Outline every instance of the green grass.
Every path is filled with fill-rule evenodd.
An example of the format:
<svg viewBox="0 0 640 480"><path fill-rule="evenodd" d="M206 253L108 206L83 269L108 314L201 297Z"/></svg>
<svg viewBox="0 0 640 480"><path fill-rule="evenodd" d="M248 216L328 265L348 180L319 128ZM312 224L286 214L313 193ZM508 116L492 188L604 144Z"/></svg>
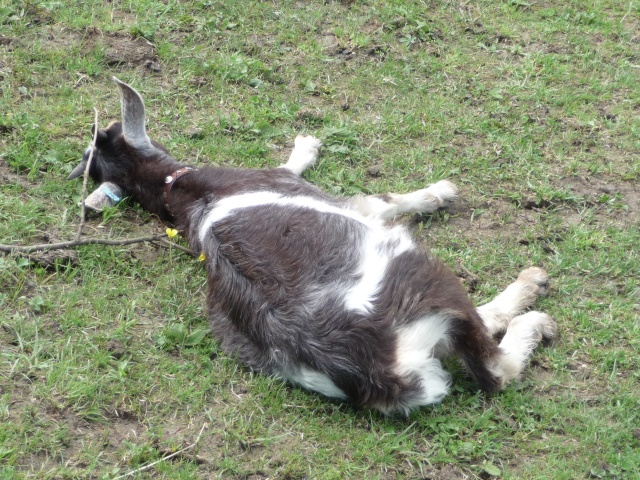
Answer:
<svg viewBox="0 0 640 480"><path fill-rule="evenodd" d="M203 265L182 253L146 244L123 247L86 246L50 259L0 256L0 479L115 478L192 444L206 422L198 447L137 474L133 478L333 479L350 478L594 478L615 479L640 478L640 332L639 248L640 97L638 41L640 6L632 2L433 1L251 2L194 1L78 2L0 0L0 243L29 244L72 239L78 227L79 182L64 181L89 142L94 107L99 108L101 125L119 117L119 102L112 74L134 85L145 97L150 135L187 163L267 168L284 162L297 132L313 133L325 142L318 166L304 175L325 190L339 195L411 191L445 177L461 186L461 201L446 213L405 219L414 236L458 272L471 271L478 283L467 282L477 303L491 299L527 265L543 266L553 278L551 293L536 306L558 319L559 341L536 352L525 377L498 395L484 396L454 361L455 388L442 404L416 411L408 418L388 418L337 403L247 371L222 353L207 331ZM119 238L163 232L164 226L136 206L126 202L87 223L86 236Z"/></svg>

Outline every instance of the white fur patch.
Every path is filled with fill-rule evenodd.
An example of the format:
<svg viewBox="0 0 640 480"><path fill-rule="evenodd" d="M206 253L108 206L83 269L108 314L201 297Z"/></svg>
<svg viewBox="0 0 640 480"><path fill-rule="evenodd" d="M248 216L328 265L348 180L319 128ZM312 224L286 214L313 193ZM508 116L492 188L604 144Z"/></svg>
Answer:
<svg viewBox="0 0 640 480"><path fill-rule="evenodd" d="M384 219L393 219L399 212L399 207L397 204L388 202L376 196L355 196L350 199L350 207L368 217Z"/></svg>
<svg viewBox="0 0 640 480"><path fill-rule="evenodd" d="M421 379L422 394L403 406L407 411L415 407L439 402L448 392L450 381L450 376L442 367L440 361L435 356L436 350L447 350L449 346L449 320L444 314L433 314L422 318L408 326L399 329L397 333L396 352L396 365L394 369L401 376L416 375Z"/></svg>
<svg viewBox="0 0 640 480"><path fill-rule="evenodd" d="M325 374L304 367L299 369L297 373L284 376L285 379L306 389L320 393L325 396L333 398L346 399L347 395Z"/></svg>
<svg viewBox="0 0 640 480"><path fill-rule="evenodd" d="M505 330L513 318L523 312L534 303L538 296L546 293L549 279L545 271L536 267L532 267L522 272L516 281L512 283L496 297L490 302L477 308L479 314L483 320L490 334L494 335Z"/></svg>
<svg viewBox="0 0 640 480"><path fill-rule="evenodd" d="M348 310L368 313L372 310L373 302L378 293L388 265L392 259L414 247L413 243L403 228L395 227L390 229L382 227L377 229L368 231L366 238L360 246L360 263L357 273L360 277L359 281L348 290L344 298L345 306Z"/></svg>
<svg viewBox="0 0 640 480"><path fill-rule="evenodd" d="M427 213L434 212L441 208L445 207L454 201L457 197L457 189L453 183L443 180L424 189L404 194L389 193L383 198L376 196L361 196L353 197L350 202L352 208L367 216L383 219L391 219L400 214L409 213Z"/></svg>
<svg viewBox="0 0 640 480"><path fill-rule="evenodd" d="M252 192L243 194L226 197L216 202L214 206L206 215L200 226L199 235L200 242L204 242L209 231L213 225L231 214L232 211L275 203L282 198L282 195L274 192Z"/></svg>
<svg viewBox="0 0 640 480"><path fill-rule="evenodd" d="M284 196L279 193L264 191L235 195L223 198L214 204L213 208L207 213L200 226L199 233L199 240L203 242L212 226L238 210L261 206L272 205L276 207L294 207L310 209L318 212L339 215L352 219L373 229L379 229L383 227L379 221L365 217L357 212L345 208L341 208L310 197L302 196Z"/></svg>
<svg viewBox="0 0 640 480"><path fill-rule="evenodd" d="M295 140L294 148L287 163L279 168L286 168L296 175L300 175L305 170L314 165L318 156L318 150L321 145L321 141L315 137L304 135L298 135Z"/></svg>
<svg viewBox="0 0 640 480"><path fill-rule="evenodd" d="M536 311L531 311L521 315L517 316L511 321L503 338L499 345L502 353L495 365L492 365L492 373L501 378L503 386L520 375L526 364L532 352L543 338L554 338L556 331L556 323L549 315Z"/></svg>

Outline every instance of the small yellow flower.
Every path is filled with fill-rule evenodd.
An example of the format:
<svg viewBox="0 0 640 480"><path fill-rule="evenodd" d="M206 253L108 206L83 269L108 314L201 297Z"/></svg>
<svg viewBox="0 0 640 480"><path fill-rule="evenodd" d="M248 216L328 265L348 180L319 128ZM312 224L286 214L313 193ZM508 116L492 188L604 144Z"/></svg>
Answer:
<svg viewBox="0 0 640 480"><path fill-rule="evenodd" d="M167 228L166 231L167 236L171 239L177 235L178 233L177 229Z"/></svg>
<svg viewBox="0 0 640 480"><path fill-rule="evenodd" d="M199 255L198 260L202 262L203 261L206 259L205 253L203 252Z"/></svg>

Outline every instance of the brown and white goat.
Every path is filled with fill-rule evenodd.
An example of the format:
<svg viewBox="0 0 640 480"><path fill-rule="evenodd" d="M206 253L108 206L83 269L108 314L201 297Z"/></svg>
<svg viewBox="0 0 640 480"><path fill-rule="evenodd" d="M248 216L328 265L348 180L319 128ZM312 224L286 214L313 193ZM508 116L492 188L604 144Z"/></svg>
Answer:
<svg viewBox="0 0 640 480"><path fill-rule="evenodd" d="M113 182L147 210L178 226L185 234L193 251L205 253L208 282L207 304L212 330L224 350L251 368L326 395L385 412L407 412L416 407L440 401L449 390L450 378L441 365L441 358L457 354L485 392L498 390L520 375L530 355L541 339L555 336L556 324L548 315L535 311L524 312L547 289L548 275L540 268L529 268L491 302L476 309L452 272L415 242L403 227L389 225L388 220L406 212L433 212L456 199L455 185L445 180L411 193L339 198L326 194L299 176L316 161L321 141L311 136L297 136L289 161L279 168L267 170L183 167L163 147L146 136L144 101L135 89L115 79L121 94L122 120L98 130L90 175L96 182ZM89 150L69 178L77 178L85 170ZM505 333L499 343L493 337Z"/></svg>

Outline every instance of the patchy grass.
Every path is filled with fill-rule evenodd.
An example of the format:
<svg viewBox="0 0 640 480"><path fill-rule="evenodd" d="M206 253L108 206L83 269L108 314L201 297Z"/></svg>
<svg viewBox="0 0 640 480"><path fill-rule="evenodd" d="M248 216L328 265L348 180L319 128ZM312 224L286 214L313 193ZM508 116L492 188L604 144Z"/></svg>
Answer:
<svg viewBox="0 0 640 480"><path fill-rule="evenodd" d="M609 0L578 2L479 1L227 2L209 1L69 2L0 0L0 241L24 244L71 239L77 228L78 182L64 182L88 143L95 105L103 125L120 114L113 74L134 85L146 97L150 134L188 163L256 167L280 165L298 132L314 133L325 141L320 163L306 178L335 194L413 190L445 177L461 186L462 200L447 213L406 219L415 236L464 276L476 302L489 300L529 264L543 266L554 278L551 293L539 306L559 320L560 340L536 353L525 378L492 398L476 392L474 385L454 363L456 388L441 405L416 411L408 418L383 418L250 373L222 353L206 331L202 265L180 252L152 246L84 247L52 257L0 256L0 477L5 478L115 478L193 443L204 423L209 424L196 448L139 474L135 478L557 478L640 478L640 365L639 288L640 155L639 5ZM127 202L88 222L88 235L117 238L164 231L156 219Z"/></svg>

